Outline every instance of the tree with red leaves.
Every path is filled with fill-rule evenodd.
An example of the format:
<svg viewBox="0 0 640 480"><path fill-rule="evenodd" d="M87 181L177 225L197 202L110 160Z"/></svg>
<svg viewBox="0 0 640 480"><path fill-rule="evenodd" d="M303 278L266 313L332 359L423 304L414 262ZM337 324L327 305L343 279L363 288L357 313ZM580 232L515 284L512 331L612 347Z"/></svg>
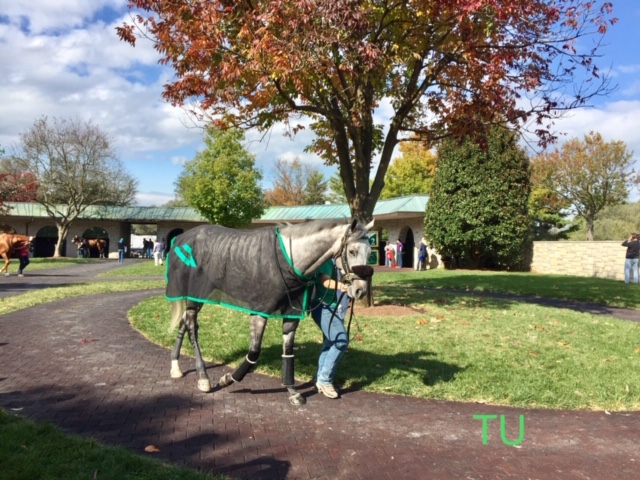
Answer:
<svg viewBox="0 0 640 480"><path fill-rule="evenodd" d="M35 202L37 197L38 183L36 178L32 173L18 169L13 164L10 158L1 158L4 154L4 149L0 148L0 213L7 213L9 209L5 202Z"/></svg>
<svg viewBox="0 0 640 480"><path fill-rule="evenodd" d="M134 45L138 36L151 37L161 57L160 63L172 66L176 78L165 85L163 97L175 105L191 104L192 112L219 125L265 130L282 121L293 135L304 127L299 119L309 116L315 139L308 149L321 155L328 164L337 164L352 213L364 221L370 219L385 182L385 176L396 144L416 134L429 146L448 136L466 136L485 132L490 125L500 122L520 131L533 129L542 146L553 141L552 120L564 112L588 103L592 97L608 91L608 78L600 77L594 61L607 27L615 22L611 2L585 0L211 0L129 0L130 9L138 9L132 21L116 29L121 39ZM389 118L387 125L380 124L379 110Z"/></svg>

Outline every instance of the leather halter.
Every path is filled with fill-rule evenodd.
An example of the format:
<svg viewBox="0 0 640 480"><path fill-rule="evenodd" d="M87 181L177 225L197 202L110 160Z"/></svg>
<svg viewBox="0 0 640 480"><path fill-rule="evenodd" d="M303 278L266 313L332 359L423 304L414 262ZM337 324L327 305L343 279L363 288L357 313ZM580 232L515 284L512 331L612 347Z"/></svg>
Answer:
<svg viewBox="0 0 640 480"><path fill-rule="evenodd" d="M365 234L361 229L359 235L353 237L351 233L356 224L355 218L347 228L341 242L341 248L334 257L336 260L339 256L341 260L341 274L340 281L345 284L349 285L354 281L358 280L367 281L373 274L373 268L368 265L358 265L351 267L348 261L347 245L353 241L362 238Z"/></svg>

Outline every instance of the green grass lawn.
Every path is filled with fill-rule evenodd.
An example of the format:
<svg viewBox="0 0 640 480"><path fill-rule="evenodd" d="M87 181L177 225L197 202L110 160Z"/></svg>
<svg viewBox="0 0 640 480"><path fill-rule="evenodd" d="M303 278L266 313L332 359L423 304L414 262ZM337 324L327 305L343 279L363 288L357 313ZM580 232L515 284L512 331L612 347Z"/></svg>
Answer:
<svg viewBox="0 0 640 480"><path fill-rule="evenodd" d="M123 267L100 274L99 277L118 277L149 276L164 276L165 272L166 264L162 266L155 266L154 259L126 259L123 265Z"/></svg>
<svg viewBox="0 0 640 480"><path fill-rule="evenodd" d="M597 303L626 308L640 309L640 285L625 285L623 281L585 277L559 275L460 270L451 270L437 269L424 272L411 271L399 273L377 272L374 276L374 284L379 285L392 285L417 288L462 290L472 292L489 292L563 299Z"/></svg>
<svg viewBox="0 0 640 480"><path fill-rule="evenodd" d="M425 290L415 295L409 305L423 312L408 316L394 317L357 316L351 330L352 342L340 365L336 380L340 387L429 398L532 407L579 409L640 410L640 324L514 301L490 299ZM202 350L209 361L237 365L248 350L248 320L246 315L216 306L205 306L201 312L199 334ZM172 346L176 334L167 332L170 317L169 304L161 295L145 300L129 312L132 324L150 339L167 347ZM301 382L313 379L322 336L313 322L309 319L301 321L296 338L296 375ZM281 374L281 321L271 321L268 326L257 371L276 376ZM193 368L193 359L183 358L186 367ZM384 291L387 286L378 286L377 291Z"/></svg>
<svg viewBox="0 0 640 480"><path fill-rule="evenodd" d="M55 268L63 268L71 265L84 264L101 261L105 260L93 259L82 259L61 257L59 258L30 258L30 262L25 271L27 274L31 271ZM19 267L19 260L16 258L12 258L8 270L9 273L16 275ZM1 264L4 265L4 260L0 260Z"/></svg>

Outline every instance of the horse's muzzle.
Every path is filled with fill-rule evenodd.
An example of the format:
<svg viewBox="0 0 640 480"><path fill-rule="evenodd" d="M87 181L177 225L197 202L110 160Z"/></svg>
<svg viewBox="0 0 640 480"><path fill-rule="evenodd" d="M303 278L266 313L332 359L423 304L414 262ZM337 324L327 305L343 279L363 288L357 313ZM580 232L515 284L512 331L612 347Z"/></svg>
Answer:
<svg viewBox="0 0 640 480"><path fill-rule="evenodd" d="M351 267L351 272L340 280L343 282L349 284L349 296L356 299L362 299L367 293L368 283L373 274L373 268L365 265L360 265Z"/></svg>
<svg viewBox="0 0 640 480"><path fill-rule="evenodd" d="M362 280L367 281L373 276L374 271L372 267L368 265L357 265L350 268L354 276L353 280L358 280L358 279Z"/></svg>

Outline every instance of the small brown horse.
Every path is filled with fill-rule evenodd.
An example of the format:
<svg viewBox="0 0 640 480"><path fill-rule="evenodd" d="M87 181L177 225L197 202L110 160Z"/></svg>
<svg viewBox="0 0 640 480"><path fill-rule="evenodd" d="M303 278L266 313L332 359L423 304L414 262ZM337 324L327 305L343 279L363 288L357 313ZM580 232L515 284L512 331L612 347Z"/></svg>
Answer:
<svg viewBox="0 0 640 480"><path fill-rule="evenodd" d="M4 233L0 235L0 255L5 261L4 267L0 271L0 273L5 273L6 276L9 276L8 270L11 255L16 251L31 243L34 237L18 234L14 234Z"/></svg>
<svg viewBox="0 0 640 480"><path fill-rule="evenodd" d="M89 250L96 249L99 255L99 258L105 258L106 248L107 244L106 240L102 239L85 239L81 238L76 235L72 238L72 243L75 244L78 249L82 248L83 243L84 241L84 248L86 249L83 256L85 258L89 256Z"/></svg>

